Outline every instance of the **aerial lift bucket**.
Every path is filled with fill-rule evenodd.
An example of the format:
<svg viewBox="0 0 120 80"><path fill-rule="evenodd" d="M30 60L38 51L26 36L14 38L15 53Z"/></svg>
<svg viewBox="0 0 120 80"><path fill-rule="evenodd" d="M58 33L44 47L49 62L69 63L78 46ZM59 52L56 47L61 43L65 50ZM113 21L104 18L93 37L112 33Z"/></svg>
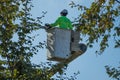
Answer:
<svg viewBox="0 0 120 80"><path fill-rule="evenodd" d="M82 44L79 44L80 36L80 32L75 31L71 30L67 30L58 28L53 28L46 30L47 32L47 59L53 61L63 62L67 61L69 62L73 60L85 52L87 48L86 45L81 43Z"/></svg>

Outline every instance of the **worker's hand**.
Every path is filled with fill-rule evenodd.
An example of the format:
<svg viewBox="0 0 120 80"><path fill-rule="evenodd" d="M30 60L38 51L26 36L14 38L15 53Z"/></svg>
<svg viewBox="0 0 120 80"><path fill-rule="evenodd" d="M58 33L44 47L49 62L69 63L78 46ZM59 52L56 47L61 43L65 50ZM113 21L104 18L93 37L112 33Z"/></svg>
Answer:
<svg viewBox="0 0 120 80"><path fill-rule="evenodd" d="M46 29L50 29L51 28L50 24L46 23L46 25L45 23Z"/></svg>
<svg viewBox="0 0 120 80"><path fill-rule="evenodd" d="M44 25L47 26L47 27L51 25L47 23Z"/></svg>

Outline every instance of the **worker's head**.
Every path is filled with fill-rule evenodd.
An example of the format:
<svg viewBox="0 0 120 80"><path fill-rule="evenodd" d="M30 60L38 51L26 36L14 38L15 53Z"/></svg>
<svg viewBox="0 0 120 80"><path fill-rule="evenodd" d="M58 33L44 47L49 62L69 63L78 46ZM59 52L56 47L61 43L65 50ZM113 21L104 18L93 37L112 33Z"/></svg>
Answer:
<svg viewBox="0 0 120 80"><path fill-rule="evenodd" d="M68 13L69 12L65 9L60 12L60 13L62 16L66 16Z"/></svg>

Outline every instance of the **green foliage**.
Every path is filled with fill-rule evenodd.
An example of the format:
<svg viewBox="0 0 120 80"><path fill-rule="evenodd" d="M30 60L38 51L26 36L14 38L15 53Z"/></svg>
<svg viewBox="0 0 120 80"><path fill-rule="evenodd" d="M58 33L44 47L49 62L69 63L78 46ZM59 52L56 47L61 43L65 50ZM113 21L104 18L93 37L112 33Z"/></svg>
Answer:
<svg viewBox="0 0 120 80"><path fill-rule="evenodd" d="M73 2L70 3L70 4L72 8L77 7L78 10L81 11L80 14L75 20L73 25L77 27L77 30L81 32L81 35L85 35L87 36L87 40L86 41L89 47L93 47L93 45L95 42L98 43L100 42L99 47L100 45L100 50L95 52L99 54L103 53L106 48L109 47L109 43L110 39L112 39L115 41L112 43L116 44L113 46L116 48L120 48L120 1L118 0L97 0L97 1L92 3L90 7L91 8L88 8L84 6L77 4L76 4ZM117 80L120 80L120 67L116 68L112 67L114 68L108 67L110 66L105 66L107 74L110 75L108 76Z"/></svg>
<svg viewBox="0 0 120 80"><path fill-rule="evenodd" d="M59 75L63 74L63 68L62 68L58 66L57 68L51 65L53 64L49 63L41 63L40 65L32 64L30 60L33 56L35 54L37 54L39 49L42 48L43 48L44 43L38 42L38 44L37 45L33 44L33 40L34 41L36 36L30 36L30 35L32 32L40 29L41 22L40 19L43 18L46 13L47 12L43 12L43 14L41 17L37 17L37 19L31 18L31 14L30 11L33 6L32 5L32 0L0 0L0 80L50 80L53 75L57 72L62 73ZM54 80L53 78L52 80ZM73 77L74 79L74 76Z"/></svg>
<svg viewBox="0 0 120 80"><path fill-rule="evenodd" d="M60 79L76 80L76 75L80 74L79 73L75 73L71 78L65 77L61 77L60 75L65 75L67 74L62 71L66 70L66 68L56 67L54 66L50 63L48 63L37 65L31 63L30 59L35 53L36 55L41 47L42 49L44 44L40 42L36 45L32 45L35 38L29 35L30 34L34 31L40 29L39 27L41 24L40 18L44 17L44 11L42 17L38 17L37 19L31 18L31 14L30 11L33 6L32 5L32 0L0 0L0 58L0 79L7 80L48 80L52 79L50 77L58 71L61 74L58 76L56 76ZM71 7L78 7L78 10L81 10L82 12L79 17L75 20L74 25L77 26L77 30L81 31L82 35L87 35L88 37L87 41L89 46L92 47L92 46L95 41L98 42L98 40L101 40L100 47L101 45L100 52L103 52L108 45L109 37L110 37L114 36L115 42L115 47L119 47L120 45L120 38L119 40L120 32L120 23L118 19L119 19L120 11L120 7L118 4L118 0L114 1L115 0L110 0L106 3L105 0L99 0L99 2L93 2L90 8L84 7L86 6L76 5L74 2L70 3ZM18 40L12 40L15 36ZM109 33L113 33L112 35ZM15 34L16 36L13 35Z"/></svg>
<svg viewBox="0 0 120 80"><path fill-rule="evenodd" d="M109 38L114 36L115 43L115 47L120 47L120 43L119 39L120 40L119 36L120 30L120 20L119 22L120 16L120 6L118 5L120 5L117 1L119 0L110 0L106 1L104 0L100 0L96 2L94 2L92 3L90 7L91 8L88 8L84 6L77 4L76 4L73 2L70 3L71 7L74 8L72 7L77 7L81 12L79 16L75 20L73 25L77 27L77 31L78 30L80 31L82 35L86 35L88 37L86 41L87 41L88 46L90 46L91 48L95 41L96 42L98 43L99 40L100 44L100 50L99 52L97 51L99 53L101 53L110 45L108 44Z"/></svg>
<svg viewBox="0 0 120 80"><path fill-rule="evenodd" d="M106 66L105 66L107 74L110 75L108 76L117 80L120 80L120 66L117 68Z"/></svg>
<svg viewBox="0 0 120 80"><path fill-rule="evenodd" d="M0 65L0 79L5 80L40 80L48 80L51 78L45 75L47 74L43 74L42 70L40 67L36 67L39 65L33 65L30 60L31 57L38 52L39 48L43 48L42 47L44 44L40 42L39 43L38 45L33 45L34 37L29 36L32 32L39 29L40 23L39 24L40 20L38 19L36 20L30 17L31 13L30 15L31 6L32 8L31 0L0 0L0 34L1 32L0 39L0 58L1 56ZM13 40L14 37L16 37L19 39L17 40ZM41 75L45 76L46 77L40 77ZM16 34L16 36L13 35Z"/></svg>

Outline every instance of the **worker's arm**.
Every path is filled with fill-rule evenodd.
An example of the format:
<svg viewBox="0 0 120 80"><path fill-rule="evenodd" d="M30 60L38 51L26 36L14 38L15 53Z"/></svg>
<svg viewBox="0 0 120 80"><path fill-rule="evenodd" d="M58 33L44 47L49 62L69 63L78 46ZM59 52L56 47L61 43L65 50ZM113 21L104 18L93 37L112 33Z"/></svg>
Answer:
<svg viewBox="0 0 120 80"><path fill-rule="evenodd" d="M69 24L68 25L69 29L71 29L72 31L73 27L71 21L69 19Z"/></svg>
<svg viewBox="0 0 120 80"><path fill-rule="evenodd" d="M59 25L60 19L59 17L54 23L53 23L49 25L53 27Z"/></svg>
<svg viewBox="0 0 120 80"><path fill-rule="evenodd" d="M72 31L73 27L71 22L70 21L69 28L70 29L71 29Z"/></svg>

